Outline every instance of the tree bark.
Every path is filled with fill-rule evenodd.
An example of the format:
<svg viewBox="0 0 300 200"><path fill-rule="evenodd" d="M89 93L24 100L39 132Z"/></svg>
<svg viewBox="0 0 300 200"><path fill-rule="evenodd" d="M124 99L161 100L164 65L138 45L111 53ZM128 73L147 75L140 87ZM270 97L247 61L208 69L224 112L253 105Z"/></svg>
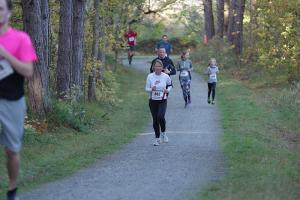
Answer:
<svg viewBox="0 0 300 200"><path fill-rule="evenodd" d="M206 34L208 39L212 39L215 34L214 23L213 13L212 6L212 0L203 0L205 20L205 34Z"/></svg>
<svg viewBox="0 0 300 200"><path fill-rule="evenodd" d="M217 35L221 38L223 38L224 28L224 0L218 0L217 3Z"/></svg>
<svg viewBox="0 0 300 200"><path fill-rule="evenodd" d="M230 0L229 12L228 19L228 28L227 37L228 41L232 44L233 42L234 31L234 27L235 21L234 23L235 18L234 17L236 13L236 1L238 0Z"/></svg>
<svg viewBox="0 0 300 200"><path fill-rule="evenodd" d="M29 80L28 84L29 92L29 107L30 111L34 113L41 119L45 119L46 115L51 109L51 101L49 89L49 76L47 56L48 54L48 35L46 29L43 27L48 20L49 13L48 13L48 8L43 8L48 6L47 1L43 0L33 0L29 2L25 0L22 0L24 30L29 33L33 41L38 57L38 61L34 65L34 72L33 76Z"/></svg>
<svg viewBox="0 0 300 200"><path fill-rule="evenodd" d="M59 36L58 53L57 70L57 93L60 98L61 98L65 97L63 96L68 93L71 85L71 78L72 56L72 9L73 7L72 0L60 0L60 13Z"/></svg>
<svg viewBox="0 0 300 200"><path fill-rule="evenodd" d="M104 16L100 16L100 20L99 35L99 43L98 48L99 46L98 55L98 60L102 61L101 62L101 65L99 71L99 76L101 80L105 69L106 57L106 49L105 26L105 18Z"/></svg>
<svg viewBox="0 0 300 200"><path fill-rule="evenodd" d="M95 101L96 99L96 87L97 69L97 63L99 39L99 26L100 22L99 9L99 0L94 0L94 8L93 35L93 45L92 52L93 64L93 68L90 75L89 74L88 89L88 100L91 101Z"/></svg>
<svg viewBox="0 0 300 200"><path fill-rule="evenodd" d="M83 0L74 0L73 3L73 17L72 38L72 50L73 48L72 57L72 77L71 81L72 87L74 86L78 89L76 94L77 98L81 98L83 90L83 64L84 52L83 54L84 48L84 27L85 5L85 1Z"/></svg>
<svg viewBox="0 0 300 200"><path fill-rule="evenodd" d="M245 0L237 0L237 11L235 16L234 17L234 34L235 32L233 39L233 43L235 47L235 50L236 54L240 54L242 53L243 45L243 24L245 5Z"/></svg>
<svg viewBox="0 0 300 200"><path fill-rule="evenodd" d="M44 57L46 64L46 66L49 66L50 62L50 58L49 43L49 32L50 20L49 5L48 0L41 0L41 6L42 28L41 26L43 33L44 39L44 43L47 48L44 49Z"/></svg>

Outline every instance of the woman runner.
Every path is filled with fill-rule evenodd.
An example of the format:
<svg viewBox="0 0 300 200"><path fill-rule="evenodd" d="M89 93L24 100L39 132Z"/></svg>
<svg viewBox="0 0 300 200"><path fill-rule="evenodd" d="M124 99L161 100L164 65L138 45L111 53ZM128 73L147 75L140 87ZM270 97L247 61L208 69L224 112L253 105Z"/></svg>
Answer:
<svg viewBox="0 0 300 200"><path fill-rule="evenodd" d="M159 146L161 142L168 142L168 138L166 134L166 124L165 115L167 107L167 94L171 91L172 87L172 82L169 76L163 72L162 73L163 68L163 64L161 60L156 60L154 64L154 72L149 74L147 78L145 89L149 94L149 105L153 120L153 126L155 133L155 137L154 146Z"/></svg>

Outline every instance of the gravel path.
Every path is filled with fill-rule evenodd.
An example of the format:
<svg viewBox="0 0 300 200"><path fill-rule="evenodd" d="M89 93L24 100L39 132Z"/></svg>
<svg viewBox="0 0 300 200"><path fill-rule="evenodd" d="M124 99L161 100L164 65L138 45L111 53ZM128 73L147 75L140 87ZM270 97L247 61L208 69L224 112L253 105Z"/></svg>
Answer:
<svg viewBox="0 0 300 200"><path fill-rule="evenodd" d="M98 161L88 168L79 171L72 176L52 183L46 184L30 192L21 195L21 200L80 200L84 199L105 200L187 200L192 198L201 188L218 179L224 174L223 161L223 156L219 146L220 138L222 131L219 125L219 116L216 107L206 103L206 97L207 85L199 75L192 73L192 87L191 91L192 97L192 104L185 109L181 91L178 81L178 77L173 77L174 87L169 97L167 113L166 117L167 123L167 131L170 142L157 147L151 146L154 138L151 122L144 132L130 143L122 147L122 149ZM148 72L150 59L144 58L135 59L132 67ZM147 101L144 106L148 106Z"/></svg>

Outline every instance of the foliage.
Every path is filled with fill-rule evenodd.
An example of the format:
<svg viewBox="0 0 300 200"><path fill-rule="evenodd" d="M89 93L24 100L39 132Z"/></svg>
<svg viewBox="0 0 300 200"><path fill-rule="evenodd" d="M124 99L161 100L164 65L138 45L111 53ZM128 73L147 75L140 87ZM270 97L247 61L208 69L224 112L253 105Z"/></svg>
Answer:
<svg viewBox="0 0 300 200"><path fill-rule="evenodd" d="M186 5L179 15L178 19L178 23L182 23L184 25L185 33L186 37L196 38L200 36L202 31L203 31L203 17L201 12L200 14L200 10L199 7L194 7L196 6L191 7Z"/></svg>
<svg viewBox="0 0 300 200"><path fill-rule="evenodd" d="M119 103L117 100L118 100L117 95L116 96L119 86L119 85L117 82L115 75L112 71L106 70L102 75L98 82L97 83L98 87L96 95L97 95L97 99L101 101L101 102L108 103L112 105L115 105Z"/></svg>
<svg viewBox="0 0 300 200"><path fill-rule="evenodd" d="M236 68L238 64L238 60L236 56L232 50L234 48L227 43L217 38L214 38L214 39L210 41L208 45L206 46L202 44L199 44L196 49L192 52L191 59L201 66L201 72L199 73L203 73L203 70L208 66L210 58L216 58L220 70L234 68Z"/></svg>
<svg viewBox="0 0 300 200"><path fill-rule="evenodd" d="M156 23L151 22L153 21L145 20L143 23L139 24L135 27L137 27L136 29L138 33L138 41L142 41L150 39L155 39L153 38L159 39L163 35L165 30L165 26L161 21Z"/></svg>
<svg viewBox="0 0 300 200"><path fill-rule="evenodd" d="M54 126L53 128L60 126L67 126L74 129L78 131L83 131L87 129L89 127L93 125L94 120L90 118L87 116L85 107L83 102L79 102L76 100L78 96L70 94L72 95L67 96L67 98L65 101L59 100L54 101L53 105L53 109L51 113L49 114L48 119L49 123L53 124Z"/></svg>
<svg viewBox="0 0 300 200"><path fill-rule="evenodd" d="M297 60L296 56L300 48L300 42L299 38L300 28L299 7L300 5L298 0L282 0L278 1L258 0L257 3L256 13L255 17L256 21L253 32L254 36L254 41L249 41L254 43L253 47L246 49L246 59L248 53L256 55L257 61L268 70L273 70L286 68L289 72L289 79L295 79L292 77L300 77L300 71L297 72ZM248 37L247 31L252 31L247 29L246 30L246 35ZM246 36L245 41L246 43L248 40ZM246 22L246 24L251 22L244 21ZM249 48L252 45L248 44Z"/></svg>

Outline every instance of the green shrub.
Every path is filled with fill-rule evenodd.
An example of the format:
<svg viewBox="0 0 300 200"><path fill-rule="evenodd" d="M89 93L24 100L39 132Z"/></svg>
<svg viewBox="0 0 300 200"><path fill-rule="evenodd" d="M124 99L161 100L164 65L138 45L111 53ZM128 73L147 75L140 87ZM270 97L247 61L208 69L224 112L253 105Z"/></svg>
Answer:
<svg viewBox="0 0 300 200"><path fill-rule="evenodd" d="M64 101L60 100L54 100L52 112L49 114L48 119L49 123L52 124L62 126L68 126L78 131L83 131L87 130L88 127L93 125L93 119L89 119L86 114L86 111L82 102L73 101L69 100Z"/></svg>
<svg viewBox="0 0 300 200"><path fill-rule="evenodd" d="M117 96L116 94L119 87L119 85L116 79L116 77L112 71L106 70L102 75L101 79L97 82L97 86L96 95L98 100L103 103L108 103L112 105L116 105L118 103L117 100Z"/></svg>

